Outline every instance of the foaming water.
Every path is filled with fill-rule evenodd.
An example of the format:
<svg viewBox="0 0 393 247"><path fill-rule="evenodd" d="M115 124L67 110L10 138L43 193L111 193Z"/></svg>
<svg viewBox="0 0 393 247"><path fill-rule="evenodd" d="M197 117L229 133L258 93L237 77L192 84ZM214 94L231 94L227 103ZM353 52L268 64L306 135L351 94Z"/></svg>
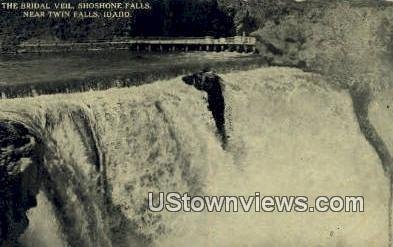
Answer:
<svg viewBox="0 0 393 247"><path fill-rule="evenodd" d="M44 190L49 200L53 203L55 212L69 244L73 246L129 246L154 243L161 236L172 230L170 223L172 218L177 218L174 214L153 214L147 211L147 192L170 191L187 191L197 195L203 192L210 168L215 165L216 154L223 152L215 133L214 122L208 112L202 94L185 85L179 79L149 86L132 89L117 89L104 92L93 92L85 94L40 97L32 99L19 99L3 102L6 106L1 114L1 118L11 119L23 123L36 131L45 144L46 150L44 159L46 172L44 180Z"/></svg>
<svg viewBox="0 0 393 247"><path fill-rule="evenodd" d="M54 246L59 247L66 247L65 239L61 231L61 227L60 226L52 205L47 198L44 193L38 193L37 200L38 204L36 208L31 209L28 213L30 224L29 228L26 231L20 238L23 247L34 247L38 246L43 247L50 247Z"/></svg>
<svg viewBox="0 0 393 247"><path fill-rule="evenodd" d="M208 110L204 93L184 84L180 78L129 89L113 89L108 91L1 101L0 118L20 121L40 134L46 146L44 188L45 197L40 196L38 208L31 210L31 224L21 241L27 241L32 236L31 232L45 234L48 228L44 218L38 217L44 205L51 204L55 217L51 221L62 234L53 234L52 241L59 241L72 246L321 246L383 246L387 244L388 187L377 155L360 132L349 94L344 91L337 91L316 82L315 78L296 69L268 68L224 75L226 111L226 126L229 137L227 149L223 151L211 114ZM153 213L147 210L147 193L160 191L188 192L193 195L253 195L256 191L264 195L303 195L312 198L319 195L361 195L365 197L366 213L171 213L167 212Z"/></svg>
<svg viewBox="0 0 393 247"><path fill-rule="evenodd" d="M310 203L319 195L333 196L364 195L366 208L364 213L252 213L228 213L194 214L184 216L190 223L177 222L181 230L164 241L163 246L186 245L191 238L196 246L386 246L388 242L388 214L389 186L377 155L361 133L353 109L351 98L347 91L337 91L325 86L322 82L318 84L312 76L295 70L271 69L225 75L223 78L226 83L225 100L230 107L231 127L228 155L233 160L217 159L217 169L205 189L207 195L253 195L258 191L263 196L274 196L297 195L308 196Z"/></svg>

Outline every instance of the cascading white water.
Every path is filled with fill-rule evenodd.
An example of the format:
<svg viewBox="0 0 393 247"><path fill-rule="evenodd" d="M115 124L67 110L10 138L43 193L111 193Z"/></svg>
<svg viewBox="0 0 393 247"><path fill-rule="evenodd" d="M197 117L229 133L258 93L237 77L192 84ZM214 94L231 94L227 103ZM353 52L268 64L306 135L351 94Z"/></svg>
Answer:
<svg viewBox="0 0 393 247"><path fill-rule="evenodd" d="M55 209L63 229L68 237L67 241L74 246L120 246L137 245L141 242L151 242L171 229L166 222L175 215L153 215L146 210L147 192L170 191L188 191L192 193L201 193L205 185L205 178L208 177L209 167L215 165L216 154L223 152L215 135L214 124L202 98L202 94L178 80L166 82L159 82L154 85L130 89L116 89L105 92L93 92L84 94L55 96L45 96L34 99L18 99L5 103L6 107L1 117L19 121L36 130L46 145L45 166L49 178L44 189L50 200L56 202Z"/></svg>
<svg viewBox="0 0 393 247"><path fill-rule="evenodd" d="M139 87L66 95L57 95L0 101L0 118L19 121L38 133L47 147L44 165L47 171L43 192L48 200L29 211L31 221L30 227L21 239L29 246L29 233L45 229L42 207L51 207L56 218L55 226L59 225L58 234L46 241L61 241L72 246L242 246L333 246L382 246L386 243L388 187L377 156L360 132L349 95L344 91L336 91L312 76L295 69L279 68L267 68L244 72L235 72L224 76L227 125L229 140L227 150L223 150L216 134L215 125L204 99L206 95L183 83L180 78ZM148 192L189 192L195 195L252 195L256 192L266 195L305 195L312 198L318 195L361 195L365 197L366 212L358 214L316 213L153 213L146 209ZM40 242L41 246L54 246L49 243Z"/></svg>

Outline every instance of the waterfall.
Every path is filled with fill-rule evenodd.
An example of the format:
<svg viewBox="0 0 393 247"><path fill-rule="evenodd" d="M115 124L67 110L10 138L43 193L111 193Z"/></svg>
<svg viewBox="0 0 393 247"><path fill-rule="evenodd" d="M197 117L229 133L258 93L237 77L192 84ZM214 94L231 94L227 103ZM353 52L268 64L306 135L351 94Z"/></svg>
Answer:
<svg viewBox="0 0 393 247"><path fill-rule="evenodd" d="M138 242L150 243L158 236L170 230L161 218L171 218L175 215L153 215L146 210L147 192L170 191L186 191L197 194L202 193L209 166L214 166L210 152L223 152L215 135L214 124L206 109L206 103L202 100L203 95L178 81L161 82L151 86L128 89L115 89L104 92L92 92L83 94L55 96L44 96L39 99L18 99L5 108L1 117L24 123L29 129L34 128L45 146L43 182L43 191L54 206L54 211L67 238L67 242L72 246L107 246Z"/></svg>
<svg viewBox="0 0 393 247"><path fill-rule="evenodd" d="M224 151L212 113L208 110L207 94L185 83L179 78L136 87L79 93L42 96L31 98L5 99L0 101L0 121L11 121L22 124L39 142L42 152L40 185L41 190L37 195L38 204L27 213L31 223L20 239L22 245L31 246L38 242L42 246L52 246L42 241L60 243L66 246L184 246L241 246L246 242L252 246L289 246L293 239L298 239L301 246L320 244L324 246L352 244L360 247L366 239L371 245L382 246L387 240L372 238L385 229L388 186L376 153L361 134L348 92L337 90L328 86L320 79L296 69L280 68L265 68L223 75L227 144ZM147 208L148 192L174 192L196 195L252 195L256 192L267 195L306 195L311 198L318 195L364 195L368 210L363 214L339 215L332 213L323 214L267 213L190 213L150 212ZM46 240L37 238L39 231L53 230ZM305 231L314 233L304 237Z"/></svg>

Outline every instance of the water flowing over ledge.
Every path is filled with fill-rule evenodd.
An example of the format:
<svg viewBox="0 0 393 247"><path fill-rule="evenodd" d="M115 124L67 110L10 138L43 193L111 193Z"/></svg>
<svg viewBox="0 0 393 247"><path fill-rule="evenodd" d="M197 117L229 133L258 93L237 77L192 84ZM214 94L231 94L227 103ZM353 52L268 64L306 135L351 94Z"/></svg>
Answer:
<svg viewBox="0 0 393 247"><path fill-rule="evenodd" d="M244 244L244 238L250 244L287 246L297 238L302 246L319 244L326 246L351 243L357 246L384 246L387 242L389 187L377 154L360 130L349 92L331 88L318 78L296 69L280 68L266 68L221 75L224 83L225 113L228 146L224 151L211 113L208 109L206 94L182 82L180 78L132 88L7 100L0 101L0 119L20 123L38 139L44 150L41 165L42 193L38 194L38 207L27 212L31 222L21 239L26 246L33 246L34 235L42 235L41 229L45 229L45 219L39 216L44 206L52 209L59 233L56 241L73 246L169 246L184 245L192 239L196 246L222 246ZM293 194L313 196L324 194L343 195L364 195L367 208L365 214L288 214L220 214L152 213L147 210L147 193L151 192L187 191L195 195L211 195L230 194L249 195L255 193L285 195ZM314 232L305 240L303 231Z"/></svg>

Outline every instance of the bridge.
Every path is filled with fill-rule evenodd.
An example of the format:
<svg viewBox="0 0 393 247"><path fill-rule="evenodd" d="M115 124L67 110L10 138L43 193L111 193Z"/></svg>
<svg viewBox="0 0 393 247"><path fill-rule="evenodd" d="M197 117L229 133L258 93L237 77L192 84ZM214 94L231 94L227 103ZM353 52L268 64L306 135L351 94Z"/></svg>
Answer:
<svg viewBox="0 0 393 247"><path fill-rule="evenodd" d="M218 52L223 51L250 52L256 52L256 37L240 36L221 38L215 38L207 36L209 37L158 37L140 38L126 39L115 41L99 41L101 40L82 42L31 42L27 41L18 45L18 52L38 53L41 52L52 52L90 50L113 50L124 49L140 52L171 52L182 51L186 52L191 51L214 51Z"/></svg>

